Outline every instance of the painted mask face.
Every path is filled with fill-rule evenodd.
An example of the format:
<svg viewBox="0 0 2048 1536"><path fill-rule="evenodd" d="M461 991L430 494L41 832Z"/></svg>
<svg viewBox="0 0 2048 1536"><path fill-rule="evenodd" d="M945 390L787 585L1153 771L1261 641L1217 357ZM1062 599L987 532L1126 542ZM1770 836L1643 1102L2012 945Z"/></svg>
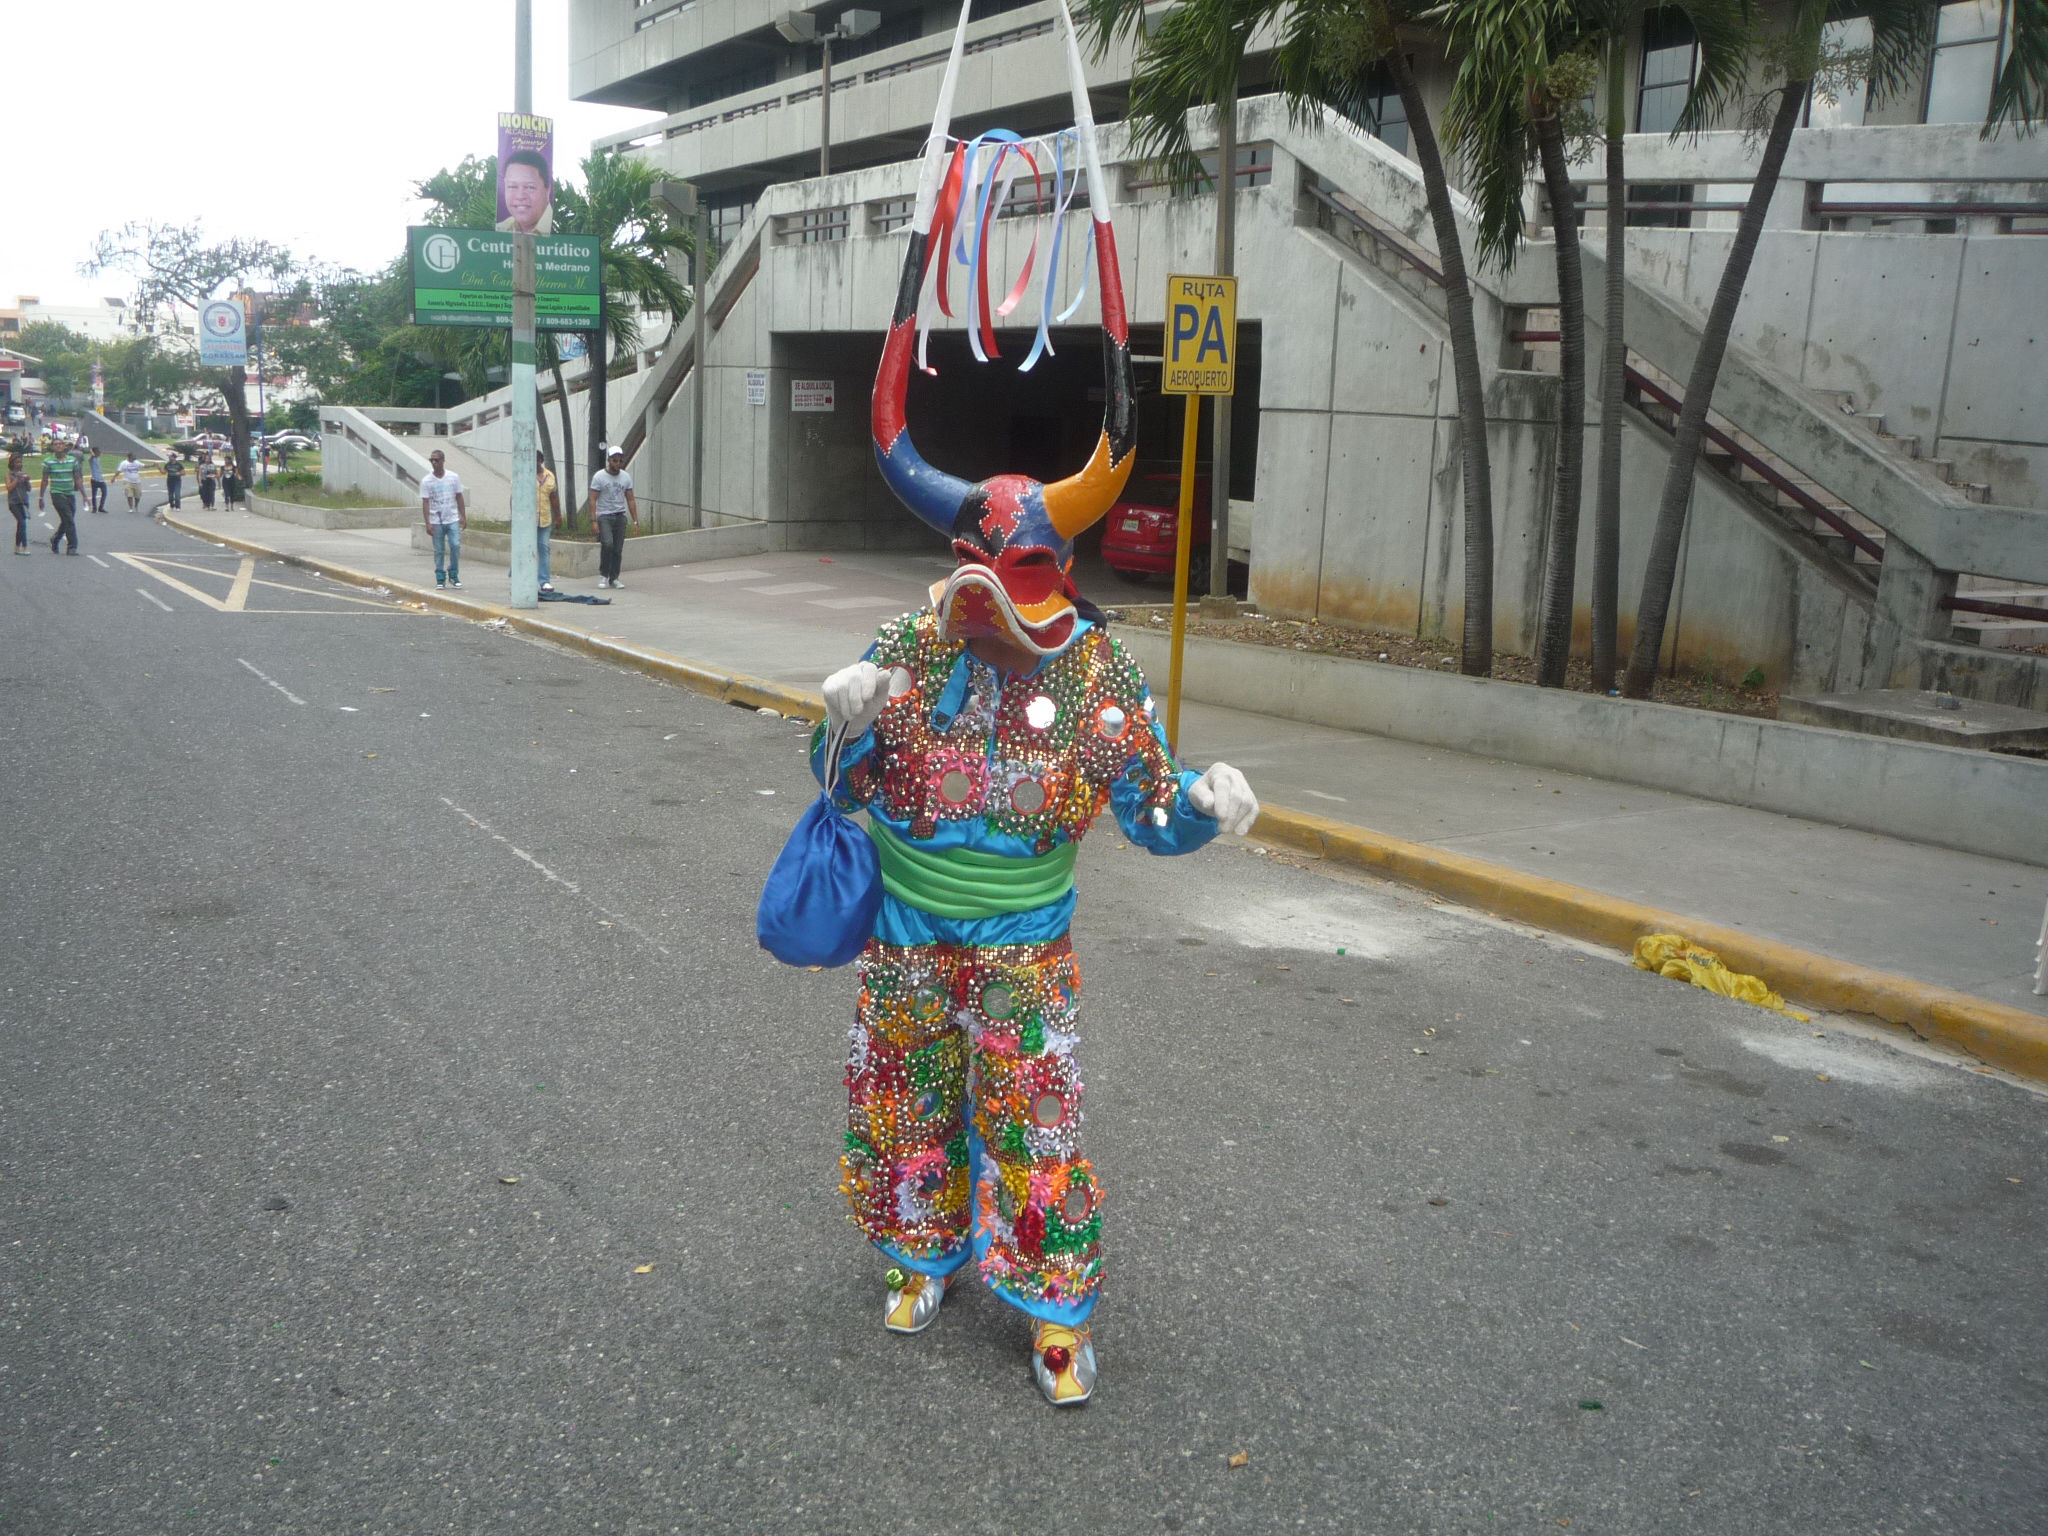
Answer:
<svg viewBox="0 0 2048 1536"><path fill-rule="evenodd" d="M1041 655L1057 653L1073 639L1081 612L1071 578L1074 537L1107 514L1126 482L1134 459L1135 416L1128 334L1114 235L1072 23L1062 6L1073 100L1088 188L1104 336L1105 409L1102 430L1089 461L1078 473L1048 484L1020 475L998 475L973 484L924 462L912 443L906 419L907 388L920 297L934 247L933 223L946 230L960 192L960 151L948 156L946 134L968 16L964 5L927 149L897 300L872 398L871 426L878 466L891 489L918 518L950 540L958 565L951 576L930 590L943 635L951 639L999 638Z"/></svg>

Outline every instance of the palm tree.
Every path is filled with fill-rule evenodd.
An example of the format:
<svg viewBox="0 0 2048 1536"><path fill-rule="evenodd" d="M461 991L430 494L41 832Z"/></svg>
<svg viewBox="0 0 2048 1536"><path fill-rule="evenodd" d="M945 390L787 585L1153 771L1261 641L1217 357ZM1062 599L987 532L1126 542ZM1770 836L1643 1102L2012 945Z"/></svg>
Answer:
<svg viewBox="0 0 2048 1536"><path fill-rule="evenodd" d="M1754 52L1765 78L1780 82L1757 95L1749 115L1751 126L1769 122L1764 147L1686 383L1647 561L1634 642L1622 685L1624 696L1645 699L1652 691L1672 595L1693 480L1711 400L1743 288L1761 236L1764 216L1777 187L1789 141L1817 79L1852 71L1869 82L1872 99L1879 99L1916 78L1931 42L1934 8L1916 0L1868 0L1871 41L1866 55L1831 60L1822 38L1830 10L1829 0L1799 0L1782 29L1760 21L1754 33Z"/></svg>
<svg viewBox="0 0 2048 1536"><path fill-rule="evenodd" d="M1991 97L1984 136L1990 137L2006 122L2016 123L2018 133L2030 133L2040 119L2048 118L2048 0L2008 0L2008 52Z"/></svg>
<svg viewBox="0 0 2048 1536"><path fill-rule="evenodd" d="M1459 420L1464 528L1464 606L1461 670L1465 675L1490 676L1492 664L1493 517L1483 378L1480 367L1471 293L1459 230L1442 153L1403 36L1424 30L1425 6L1402 0L1298 0L1285 10L1283 42L1275 58L1275 72L1298 118L1319 117L1325 103L1358 121L1370 121L1367 90L1375 71L1383 69L1398 93L1407 118L1411 150L1423 180L1441 271Z"/></svg>
<svg viewBox="0 0 2048 1536"><path fill-rule="evenodd" d="M1213 109L1218 134L1214 266L1220 276L1234 271L1236 183L1236 110L1245 53L1254 31L1274 14L1273 0L1185 0L1147 32L1147 0L1088 0L1084 15L1095 31L1098 57L1120 36L1130 36L1137 44L1126 120L1134 150L1159 162L1177 188L1198 188L1208 177L1187 139L1187 115L1196 106ZM1226 595L1232 400L1228 395L1215 397L1213 421L1211 592ZM1200 400L1190 397L1189 410L1198 408Z"/></svg>
<svg viewBox="0 0 2048 1536"><path fill-rule="evenodd" d="M589 334L588 460L594 468L606 439L608 367L611 348L630 349L640 342L639 324L627 305L666 311L672 327L688 313L692 291L666 265L670 253L687 253L692 247L688 228L672 221L654 200L652 188L659 175L647 162L601 149L583 160L584 191L566 189L557 197L555 226L558 233L596 236L600 248L600 327ZM564 495L565 510L576 498Z"/></svg>
<svg viewBox="0 0 2048 1536"><path fill-rule="evenodd" d="M1593 620L1594 686L1603 693L1612 686L1617 608L1625 263L1625 206L1626 40L1638 6L1626 0L1449 0L1438 13L1461 60L1449 121L1474 170L1483 252L1506 267L1515 257L1522 231L1522 193L1531 160L1540 167L1553 225L1560 335L1560 422L1539 618L1538 683L1564 686L1573 630L1583 472L1585 389L1585 311L1579 229L1568 164L1588 154L1594 138L1606 139L1608 196L1601 447L1594 527ZM1688 0L1684 7L1700 40L1700 63L1677 133L1708 119L1738 91L1746 62L1743 0ZM1586 110L1605 54L1605 131Z"/></svg>
<svg viewBox="0 0 2048 1536"><path fill-rule="evenodd" d="M1613 690L1618 664L1618 604L1622 423L1625 379L1626 197L1625 137L1628 123L1628 39L1639 10L1635 0L1586 0L1589 28L1604 34L1604 110L1605 254L1602 357L1600 367L1601 420L1593 529L1591 596L1591 690L1602 695ZM1698 67L1673 135L1694 134L1711 121L1740 90L1747 63L1747 0L1676 0L1690 20L1699 45Z"/></svg>
<svg viewBox="0 0 2048 1536"><path fill-rule="evenodd" d="M1561 356L1558 437L1539 614L1538 683L1562 687L1570 651L1583 462L1585 318L1577 212L1570 182L1567 116L1590 88L1593 67L1576 0L1450 0L1433 15L1446 29L1452 53L1460 62L1445 123L1472 172L1482 255L1507 269L1517 256L1523 230L1523 192L1531 159L1541 165L1554 236Z"/></svg>

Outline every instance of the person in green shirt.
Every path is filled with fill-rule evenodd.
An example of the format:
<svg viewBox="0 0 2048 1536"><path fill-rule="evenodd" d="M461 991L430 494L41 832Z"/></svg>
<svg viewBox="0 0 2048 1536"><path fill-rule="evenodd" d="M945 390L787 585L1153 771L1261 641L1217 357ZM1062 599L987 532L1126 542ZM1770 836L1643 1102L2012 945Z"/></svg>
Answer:
<svg viewBox="0 0 2048 1536"><path fill-rule="evenodd" d="M52 554L57 553L59 542L68 539L68 554L75 556L79 552L75 520L78 464L68 453L55 452L44 455L38 495L39 511L47 503L55 508L60 524L50 543Z"/></svg>

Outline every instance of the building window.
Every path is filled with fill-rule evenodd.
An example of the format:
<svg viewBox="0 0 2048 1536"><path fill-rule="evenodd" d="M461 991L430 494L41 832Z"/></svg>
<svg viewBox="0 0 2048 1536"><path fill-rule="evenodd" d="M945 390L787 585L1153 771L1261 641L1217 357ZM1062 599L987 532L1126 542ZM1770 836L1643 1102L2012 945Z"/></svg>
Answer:
<svg viewBox="0 0 2048 1536"><path fill-rule="evenodd" d="M1987 115L1993 84L1998 73L2003 6L2000 0L1967 0L1940 6L1933 54L1928 76L1927 102L1923 120L1928 123L1982 122Z"/></svg>
<svg viewBox="0 0 2048 1536"><path fill-rule="evenodd" d="M1687 102L1697 63L1697 39L1689 19L1678 9L1668 8L1649 11L1644 18L1641 71L1635 125L1637 133L1667 133L1676 127Z"/></svg>
<svg viewBox="0 0 2048 1536"><path fill-rule="evenodd" d="M1037 0L973 0L971 12L971 20L984 20L995 15L1022 8L1027 5L1034 4Z"/></svg>
<svg viewBox="0 0 2048 1536"><path fill-rule="evenodd" d="M773 60L765 60L706 80L692 86L689 93L689 106L694 107L773 84L775 79Z"/></svg>
<svg viewBox="0 0 2048 1536"><path fill-rule="evenodd" d="M912 9L886 18L870 33L860 38L836 42L833 49L835 64L914 40L922 35L922 12Z"/></svg>
<svg viewBox="0 0 2048 1536"><path fill-rule="evenodd" d="M652 15L644 17L636 21L634 29L636 33L647 30L658 23L672 18L692 8L699 0L680 0L680 3L672 4Z"/></svg>
<svg viewBox="0 0 2048 1536"><path fill-rule="evenodd" d="M721 251L738 237L754 206L752 199L728 204L710 206L707 210L708 232L715 247Z"/></svg>
<svg viewBox="0 0 2048 1536"><path fill-rule="evenodd" d="M1869 91L1868 81L1858 80L1841 85L1836 100L1829 102L1816 89L1810 94L1806 111L1806 126L1817 128L1860 126L1864 123ZM1822 59L1837 59L1852 52L1869 50L1872 44L1871 22L1866 16L1827 22L1822 33Z"/></svg>
<svg viewBox="0 0 2048 1536"><path fill-rule="evenodd" d="M1395 150L1407 153L1409 132L1405 106L1389 72L1382 66L1375 66L1368 77L1365 87L1364 102L1369 120L1362 124L1370 134L1386 143Z"/></svg>

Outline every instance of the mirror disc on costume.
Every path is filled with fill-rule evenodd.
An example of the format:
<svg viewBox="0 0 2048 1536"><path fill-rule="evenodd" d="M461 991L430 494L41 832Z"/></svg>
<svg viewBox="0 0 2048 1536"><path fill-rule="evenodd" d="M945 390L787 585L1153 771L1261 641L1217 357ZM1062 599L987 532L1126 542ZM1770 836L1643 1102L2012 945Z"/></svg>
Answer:
<svg viewBox="0 0 2048 1536"><path fill-rule="evenodd" d="M921 1017L930 1018L937 1014L944 1005L944 996L937 987L928 984L918 988L913 995L912 1002L914 1011Z"/></svg>
<svg viewBox="0 0 2048 1536"><path fill-rule="evenodd" d="M986 988L982 995L983 1010L990 1019L1006 1020L1015 1013L1016 1002L1013 989L1006 984L997 983Z"/></svg>
<svg viewBox="0 0 2048 1536"><path fill-rule="evenodd" d="M911 691L915 684L914 677L910 669L900 666L889 668L889 682L888 693L890 698L897 698Z"/></svg>
<svg viewBox="0 0 2048 1536"><path fill-rule="evenodd" d="M1033 1106L1033 1117L1040 1126L1046 1128L1056 1127L1064 1117L1065 1105L1057 1093L1047 1092L1036 1097Z"/></svg>
<svg viewBox="0 0 2048 1536"><path fill-rule="evenodd" d="M1128 717L1121 707L1114 704L1102 706L1097 715L1097 725L1101 735L1111 741L1121 740L1128 728Z"/></svg>
<svg viewBox="0 0 2048 1536"><path fill-rule="evenodd" d="M1068 1224L1078 1224L1086 1218L1089 1212L1089 1199L1085 1190L1079 1187L1070 1187L1063 1200L1061 1208L1062 1217Z"/></svg>
<svg viewBox="0 0 2048 1536"><path fill-rule="evenodd" d="M943 1103L943 1095L938 1088L929 1088L919 1095L913 1106L913 1112L920 1119L928 1119L939 1111Z"/></svg>
<svg viewBox="0 0 2048 1536"><path fill-rule="evenodd" d="M1040 694L1031 698L1027 703L1025 709L1026 722L1032 729L1042 731L1049 729L1057 715L1057 704L1048 695Z"/></svg>
<svg viewBox="0 0 2048 1536"><path fill-rule="evenodd" d="M966 771L957 768L946 771L940 781L939 791L942 799L953 806L966 803L972 794L973 780Z"/></svg>
<svg viewBox="0 0 2048 1536"><path fill-rule="evenodd" d="M1047 796L1044 786L1036 779L1023 779L1014 785L1010 796L1013 809L1020 813L1028 815L1038 813L1046 805Z"/></svg>

